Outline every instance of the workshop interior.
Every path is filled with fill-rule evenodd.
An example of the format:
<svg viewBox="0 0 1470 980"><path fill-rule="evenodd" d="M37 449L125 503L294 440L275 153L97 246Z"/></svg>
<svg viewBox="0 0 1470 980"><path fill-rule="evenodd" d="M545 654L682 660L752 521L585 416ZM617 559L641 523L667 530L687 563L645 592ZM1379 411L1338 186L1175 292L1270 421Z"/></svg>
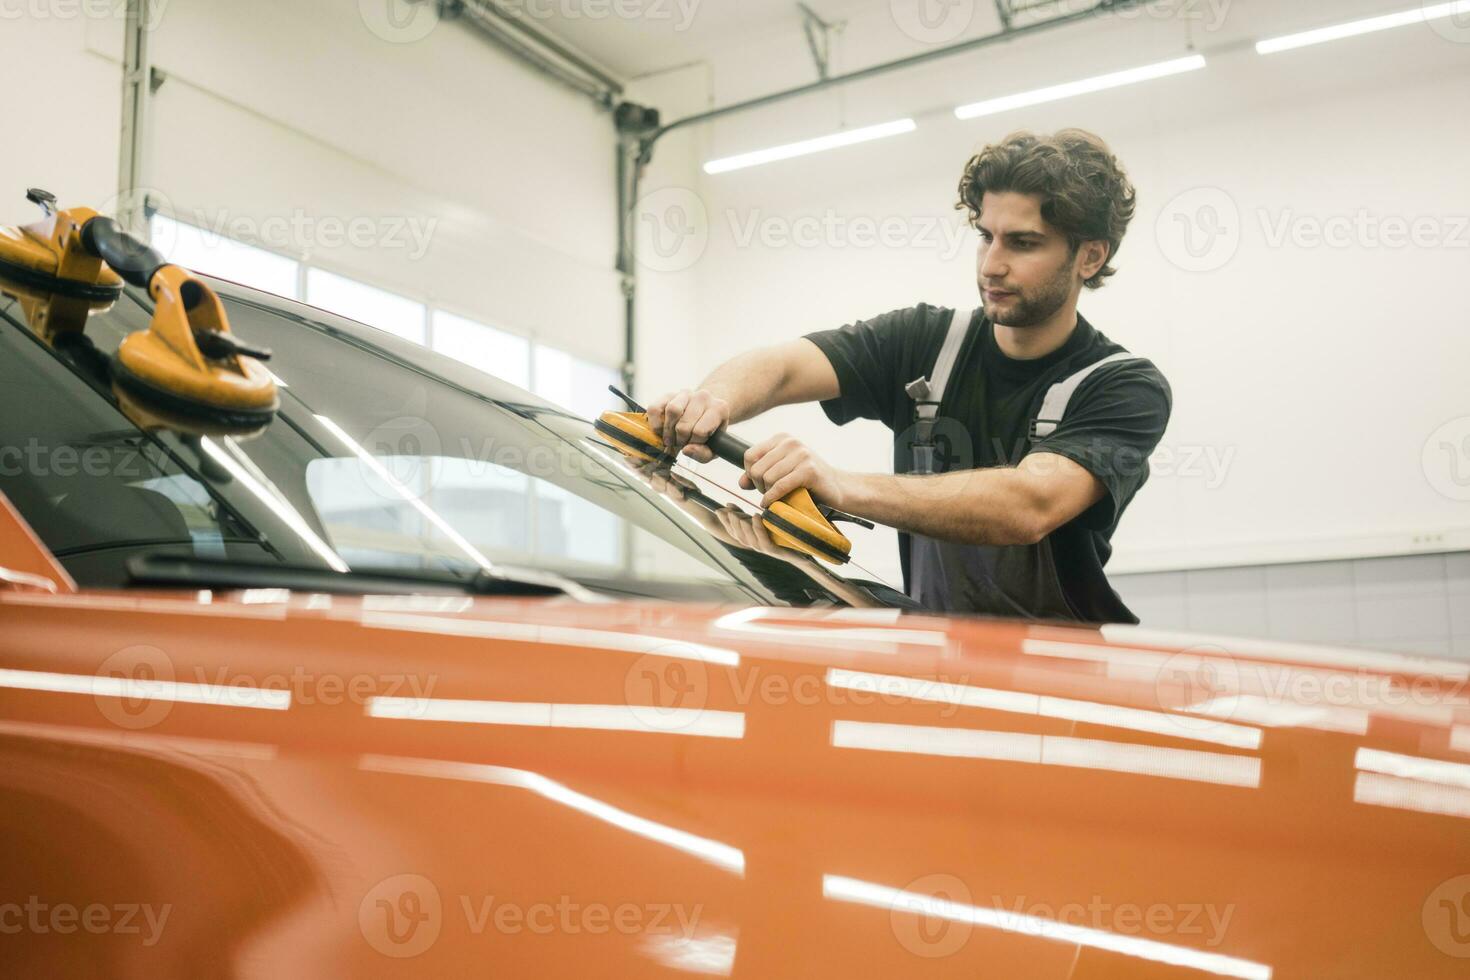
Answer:
<svg viewBox="0 0 1470 980"><path fill-rule="evenodd" d="M1470 321L1470 0L0 0L5 130L0 161L0 972L7 976L253 976L1285 978L1465 976L1470 953Z"/></svg>

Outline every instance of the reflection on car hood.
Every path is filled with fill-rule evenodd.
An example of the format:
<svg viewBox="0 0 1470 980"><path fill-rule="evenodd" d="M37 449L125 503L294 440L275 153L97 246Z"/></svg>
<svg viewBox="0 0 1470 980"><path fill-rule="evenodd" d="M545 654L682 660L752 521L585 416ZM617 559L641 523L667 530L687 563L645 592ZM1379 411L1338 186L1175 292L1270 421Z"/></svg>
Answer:
<svg viewBox="0 0 1470 980"><path fill-rule="evenodd" d="M1470 868L1470 665L1361 651L909 615L883 610L783 610L437 597L325 597L262 592L3 597L3 717L8 833L38 843L23 865L23 891L172 906L156 945L106 936L62 964L114 963L160 975L192 975L186 952L205 948L236 972L313 975L715 976L936 976L1121 977L1456 976L1455 876ZM57 949L56 937L31 933L16 940L23 956ZM175 852L229 877L187 874L170 860ZM47 838L58 813L87 814Z"/></svg>

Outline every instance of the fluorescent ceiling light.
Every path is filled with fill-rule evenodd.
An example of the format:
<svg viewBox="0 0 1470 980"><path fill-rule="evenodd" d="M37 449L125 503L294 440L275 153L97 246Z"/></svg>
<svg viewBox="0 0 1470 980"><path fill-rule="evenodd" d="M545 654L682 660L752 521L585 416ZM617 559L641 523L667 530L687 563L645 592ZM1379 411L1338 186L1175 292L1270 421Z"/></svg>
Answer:
<svg viewBox="0 0 1470 980"><path fill-rule="evenodd" d="M1351 22L1268 39L1257 42L1256 49L1259 54L1265 55L1385 30L1427 22L1470 12L1470 0L1453 0L1455 1L1425 6Z"/></svg>
<svg viewBox="0 0 1470 980"><path fill-rule="evenodd" d="M821 137L711 161L704 165L705 172L712 175L806 155L911 132L917 128L912 117L877 125L856 129L846 130Z"/></svg>
<svg viewBox="0 0 1470 980"><path fill-rule="evenodd" d="M1016 94L983 101L958 107L953 111L958 119L969 119L996 114L1018 108L1035 105L1165 77L1205 68L1207 64L1205 56L1197 54L1182 58Z"/></svg>

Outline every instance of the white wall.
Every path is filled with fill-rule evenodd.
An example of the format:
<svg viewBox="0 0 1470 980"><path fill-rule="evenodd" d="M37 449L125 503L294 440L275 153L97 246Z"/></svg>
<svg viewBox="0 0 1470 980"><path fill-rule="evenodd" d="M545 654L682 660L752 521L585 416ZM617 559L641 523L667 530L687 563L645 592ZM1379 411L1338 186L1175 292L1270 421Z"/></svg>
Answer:
<svg viewBox="0 0 1470 980"><path fill-rule="evenodd" d="M588 359L615 366L622 358L621 304L613 269L615 226L612 125L605 112L521 65L461 23L408 23L401 33L366 21L356 0L254 0L249 4L196 0L157 0L158 20L152 38L154 64L169 76L155 98L150 194L174 215L516 332L527 333ZM0 50L37 78L59 70L67 80L52 98L20 103L21 120L10 132L29 134L19 153L0 161L3 188L41 182L70 202L100 203L115 194L122 26L120 18L28 18L0 23ZM341 238L357 221L358 246Z"/></svg>
<svg viewBox="0 0 1470 980"><path fill-rule="evenodd" d="M917 134L712 178L690 168L664 181L686 181L708 219L708 248L681 273L696 282L698 376L738 351L919 302L974 306L973 239L963 237L952 203L966 156L1012 129L1084 126L1109 139L1140 187L1140 210L1119 256L1120 273L1102 292L1084 297L1083 310L1103 332L1159 364L1174 385L1175 415L1165 441L1175 459L1156 458L1155 474L1119 530L1114 569L1182 568L1470 547L1470 520L1451 463L1470 467L1470 443L1461 460L1424 451L1441 424L1459 418L1470 436L1462 373L1470 358L1470 322L1461 285L1470 263L1470 202L1462 163L1470 154L1470 29L1421 26L1264 59L1239 42L1403 6L1402 2L1310 2L1281 7L1261 0L1240 0L1221 9L1225 18L1188 24L1212 64L1206 72L970 122L955 121L947 110L957 104L1183 54L1186 25L1178 19L1113 19L1032 39L700 127L703 160L853 126L917 114ZM834 429L813 405L776 412L742 427L755 438L783 428L805 438L839 466L885 469L890 455L886 431L873 422ZM811 78L798 35L767 50L741 49L710 68L720 105ZM1282 219L1301 232L1361 208L1369 221L1431 219L1439 245L1384 247L1354 231L1345 247L1272 241ZM1210 203L1225 207L1226 232L1193 272L1176 213L1201 225ZM897 577L891 533L856 536L858 562ZM876 46L884 26L866 22L849 27L850 43ZM781 243L805 218L819 241ZM888 245L862 236L876 226L896 236ZM740 240L751 226L775 237Z"/></svg>
<svg viewBox="0 0 1470 980"><path fill-rule="evenodd" d="M39 217L39 210L23 198L27 187L39 187L56 193L65 204L92 204L116 195L120 117L121 79L117 66L88 50L88 39L98 25L82 17L15 18L8 15L0 21L0 75L11 95L6 99L4 152L0 152L0 224L30 223Z"/></svg>

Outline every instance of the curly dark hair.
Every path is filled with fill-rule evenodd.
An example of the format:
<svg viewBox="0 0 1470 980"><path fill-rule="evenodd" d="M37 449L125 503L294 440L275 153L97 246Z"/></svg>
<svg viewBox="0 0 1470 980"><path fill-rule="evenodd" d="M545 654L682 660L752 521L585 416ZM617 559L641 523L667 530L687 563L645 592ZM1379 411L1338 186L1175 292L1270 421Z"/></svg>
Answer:
<svg viewBox="0 0 1470 980"><path fill-rule="evenodd" d="M969 211L970 224L978 228L985 192L1013 192L1041 196L1041 214L1046 221L1067 235L1074 256L1084 241L1105 241L1109 247L1108 259L1097 273L1084 283L1090 289L1099 289L1117 270L1111 265L1136 209L1136 192L1119 161L1102 138L1081 129L1064 129L1048 137L1026 132L1016 132L969 159L960 182L957 209Z"/></svg>

